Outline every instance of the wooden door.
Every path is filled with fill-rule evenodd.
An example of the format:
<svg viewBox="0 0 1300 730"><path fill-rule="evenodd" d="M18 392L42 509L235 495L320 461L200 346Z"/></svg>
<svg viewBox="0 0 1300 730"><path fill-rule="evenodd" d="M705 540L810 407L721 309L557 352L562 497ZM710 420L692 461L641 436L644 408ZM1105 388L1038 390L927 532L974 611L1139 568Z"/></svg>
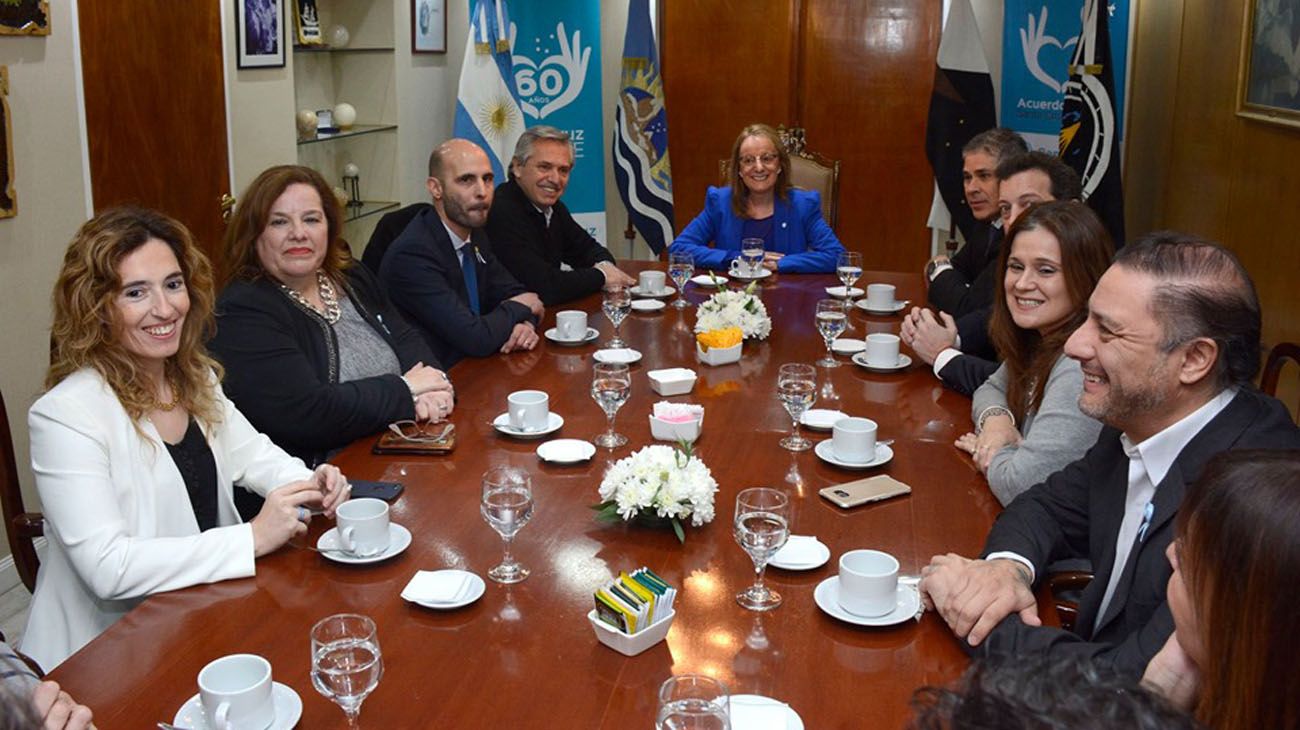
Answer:
<svg viewBox="0 0 1300 730"><path fill-rule="evenodd" d="M924 134L941 24L941 3L923 0L737 0L714 3L662 3L663 68L673 169L676 224L679 231L702 209L705 185L718 184L717 160L728 155L736 134L746 124L757 121L805 128L808 148L842 162L837 234L847 248L863 252L867 269L917 270L929 255L929 231L925 228L934 182L924 153Z"/></svg>
<svg viewBox="0 0 1300 730"><path fill-rule="evenodd" d="M218 1L122 0L115 2L83 2L79 4L80 34L93 205L96 211L117 204L136 204L161 210L183 222L210 256L217 250L223 229L220 207L221 196L229 192L229 179L220 8Z"/></svg>

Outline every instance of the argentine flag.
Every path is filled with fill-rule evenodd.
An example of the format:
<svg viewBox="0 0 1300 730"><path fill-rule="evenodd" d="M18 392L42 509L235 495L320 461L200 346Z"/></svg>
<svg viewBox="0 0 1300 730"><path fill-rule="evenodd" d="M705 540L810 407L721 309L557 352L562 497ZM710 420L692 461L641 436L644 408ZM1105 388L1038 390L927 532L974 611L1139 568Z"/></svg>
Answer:
<svg viewBox="0 0 1300 730"><path fill-rule="evenodd" d="M487 153L498 182L506 180L505 172L517 141L525 127L514 79L509 38L509 18L505 0L474 0L470 21L469 34L460 78L453 135L476 143Z"/></svg>

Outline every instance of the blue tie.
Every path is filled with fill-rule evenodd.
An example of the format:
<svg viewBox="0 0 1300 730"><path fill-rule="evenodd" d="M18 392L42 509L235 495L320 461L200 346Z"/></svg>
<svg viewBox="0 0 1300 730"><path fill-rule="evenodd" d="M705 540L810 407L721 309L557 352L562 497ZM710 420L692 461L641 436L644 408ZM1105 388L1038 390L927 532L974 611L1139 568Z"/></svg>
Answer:
<svg viewBox="0 0 1300 730"><path fill-rule="evenodd" d="M475 315L480 315L480 307L476 274L473 257L469 243L461 249L461 264L470 308Z"/></svg>

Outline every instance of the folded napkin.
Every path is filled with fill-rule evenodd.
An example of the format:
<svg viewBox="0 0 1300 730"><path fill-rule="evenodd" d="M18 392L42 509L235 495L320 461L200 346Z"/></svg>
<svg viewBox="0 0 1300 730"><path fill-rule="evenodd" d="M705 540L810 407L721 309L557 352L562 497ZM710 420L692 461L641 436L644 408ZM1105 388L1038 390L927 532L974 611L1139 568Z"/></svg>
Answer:
<svg viewBox="0 0 1300 730"><path fill-rule="evenodd" d="M668 423L685 423L702 420L704 413L704 407L700 405L675 403L661 401L653 405L653 414L655 418Z"/></svg>
<svg viewBox="0 0 1300 730"><path fill-rule="evenodd" d="M792 535L788 537L786 544L777 553L772 556L772 560L782 563L794 565L802 565L817 562L820 556L817 547L819 542L815 536L807 535Z"/></svg>
<svg viewBox="0 0 1300 730"><path fill-rule="evenodd" d="M438 571L418 571L408 583L401 593L403 599L417 603L452 603L460 599L467 589L471 579L471 573L459 570L442 570Z"/></svg>
<svg viewBox="0 0 1300 730"><path fill-rule="evenodd" d="M756 695L738 695L730 698L730 724L732 728L751 730L786 730L788 726L788 719L791 712L787 705L776 700Z"/></svg>

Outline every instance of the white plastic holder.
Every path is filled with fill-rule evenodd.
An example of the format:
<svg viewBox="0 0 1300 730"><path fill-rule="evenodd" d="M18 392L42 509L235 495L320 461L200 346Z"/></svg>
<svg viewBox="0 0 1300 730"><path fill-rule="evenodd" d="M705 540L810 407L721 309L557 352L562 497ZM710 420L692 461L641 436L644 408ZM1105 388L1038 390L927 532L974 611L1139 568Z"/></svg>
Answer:
<svg viewBox="0 0 1300 730"><path fill-rule="evenodd" d="M599 620L596 610L592 609L587 615L598 640L603 644L629 657L640 654L666 638L675 616L675 611L670 611L656 622L637 633L629 635Z"/></svg>
<svg viewBox="0 0 1300 730"><path fill-rule="evenodd" d="M743 346L743 341L727 348L710 348L706 351L696 342L696 352L698 361L708 365L715 366L735 363L740 360Z"/></svg>
<svg viewBox="0 0 1300 730"><path fill-rule="evenodd" d="M671 422L662 420L651 414L649 418L652 437L658 440L671 442L684 441L691 444L698 439L701 433L703 416L696 420L683 422Z"/></svg>

